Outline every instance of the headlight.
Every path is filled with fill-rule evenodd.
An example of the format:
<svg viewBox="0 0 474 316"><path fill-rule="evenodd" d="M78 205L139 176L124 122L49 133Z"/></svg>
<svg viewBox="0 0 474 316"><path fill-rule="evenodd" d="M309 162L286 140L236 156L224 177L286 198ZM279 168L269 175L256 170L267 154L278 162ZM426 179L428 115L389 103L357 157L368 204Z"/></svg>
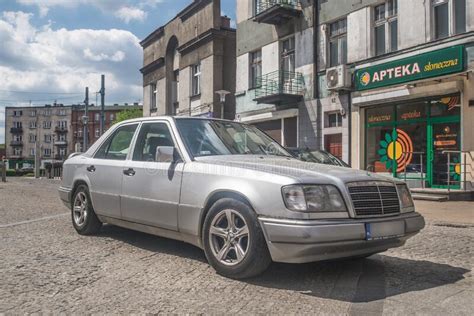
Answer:
<svg viewBox="0 0 474 316"><path fill-rule="evenodd" d="M398 195L400 200L401 212L409 212L414 211L414 204L412 199L411 194L406 184L398 184L397 187Z"/></svg>
<svg viewBox="0 0 474 316"><path fill-rule="evenodd" d="M308 212L343 212L347 211L345 204L339 191L335 186L329 185L290 185L282 188L283 199L287 208L293 211Z"/></svg>

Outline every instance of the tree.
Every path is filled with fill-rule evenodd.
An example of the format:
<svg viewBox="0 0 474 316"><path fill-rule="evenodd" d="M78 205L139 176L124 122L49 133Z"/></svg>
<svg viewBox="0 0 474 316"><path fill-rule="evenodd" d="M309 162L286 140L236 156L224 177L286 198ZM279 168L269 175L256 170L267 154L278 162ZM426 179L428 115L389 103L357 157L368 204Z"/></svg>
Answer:
<svg viewBox="0 0 474 316"><path fill-rule="evenodd" d="M113 123L115 124L123 121L126 120L130 119L143 117L143 113L142 109L138 108L133 108L135 109L128 109L121 111L117 113L116 118Z"/></svg>

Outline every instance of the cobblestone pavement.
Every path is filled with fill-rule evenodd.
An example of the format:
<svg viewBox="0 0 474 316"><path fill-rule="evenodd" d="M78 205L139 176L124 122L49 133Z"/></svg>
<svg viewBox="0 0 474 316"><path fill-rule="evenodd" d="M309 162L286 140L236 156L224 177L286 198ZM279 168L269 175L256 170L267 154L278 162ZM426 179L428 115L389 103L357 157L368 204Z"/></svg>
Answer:
<svg viewBox="0 0 474 316"><path fill-rule="evenodd" d="M76 234L70 222L70 216L57 197L58 181L15 179L9 179L9 183L0 185L0 313L132 313L228 313L301 314L305 313L344 314L438 314L469 315L474 308L474 293L472 280L474 227L467 225L448 225L429 222L427 227L403 247L367 259L298 265L273 264L263 276L245 281L235 281L218 276L208 265L202 251L190 245L106 225L99 236L85 237Z"/></svg>

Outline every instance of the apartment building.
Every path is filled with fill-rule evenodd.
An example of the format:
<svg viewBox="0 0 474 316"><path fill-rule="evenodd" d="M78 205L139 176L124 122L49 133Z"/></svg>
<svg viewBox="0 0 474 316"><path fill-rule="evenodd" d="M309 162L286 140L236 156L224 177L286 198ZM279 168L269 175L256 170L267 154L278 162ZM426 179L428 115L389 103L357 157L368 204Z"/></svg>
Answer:
<svg viewBox="0 0 474 316"><path fill-rule="evenodd" d="M73 142L74 151L84 151L84 127L85 107L82 103L79 105L73 105L72 108L73 108L71 121ZM101 135L100 130L101 106L88 106L87 124L88 136L88 146L92 145ZM136 103L130 105L126 104L121 105L117 104L113 105L106 105L104 108L104 132L111 127L116 119L118 114L122 111L134 109L138 109L142 110L142 106Z"/></svg>
<svg viewBox="0 0 474 316"><path fill-rule="evenodd" d="M9 161L9 168L20 168L25 165L33 166L36 155L42 165L56 161L63 161L73 149L72 145L71 124L71 117L72 107L59 104L31 107L6 107L5 114L5 140L6 156Z"/></svg>
<svg viewBox="0 0 474 316"><path fill-rule="evenodd" d="M413 187L450 188L472 188L474 143L474 127L471 122L474 117L474 2L463 0L401 0L365 1L321 1L319 17L318 63L321 111L323 120L322 136L332 135L336 129L340 129L343 152L354 167L404 179ZM332 115L339 107L341 120Z"/></svg>
<svg viewBox="0 0 474 316"><path fill-rule="evenodd" d="M289 147L302 147L319 148L319 143L317 93L318 88L315 84L315 37L315 20L317 9L313 1L271 0L238 0L237 5L237 67L236 98L236 120L253 124L266 132L283 145Z"/></svg>
<svg viewBox="0 0 474 316"><path fill-rule="evenodd" d="M144 116L165 115L181 115L234 118L235 114L235 103L234 99L235 85L235 30L230 27L230 19L221 15L220 0L195 0L171 20L148 35L140 44L143 48L144 62L141 72L143 76L144 97L143 108ZM230 94L222 104L219 93Z"/></svg>

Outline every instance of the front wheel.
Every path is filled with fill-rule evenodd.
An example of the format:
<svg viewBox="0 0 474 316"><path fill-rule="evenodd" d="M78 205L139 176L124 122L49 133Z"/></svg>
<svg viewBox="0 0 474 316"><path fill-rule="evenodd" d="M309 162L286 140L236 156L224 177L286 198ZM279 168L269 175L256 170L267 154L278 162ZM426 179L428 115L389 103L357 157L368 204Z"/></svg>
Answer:
<svg viewBox="0 0 474 316"><path fill-rule="evenodd" d="M253 277L265 271L271 262L270 256L263 233L260 226L256 215L252 209L246 204L236 200L228 198L219 200L211 207L205 219L203 230L203 243L206 256L211 266L220 274L227 277L238 279Z"/></svg>
<svg viewBox="0 0 474 316"><path fill-rule="evenodd" d="M74 193L72 207L72 222L74 227L79 234L84 235L90 235L98 233L102 225L102 224L97 217L92 206L92 205L88 188L86 185L79 185Z"/></svg>

